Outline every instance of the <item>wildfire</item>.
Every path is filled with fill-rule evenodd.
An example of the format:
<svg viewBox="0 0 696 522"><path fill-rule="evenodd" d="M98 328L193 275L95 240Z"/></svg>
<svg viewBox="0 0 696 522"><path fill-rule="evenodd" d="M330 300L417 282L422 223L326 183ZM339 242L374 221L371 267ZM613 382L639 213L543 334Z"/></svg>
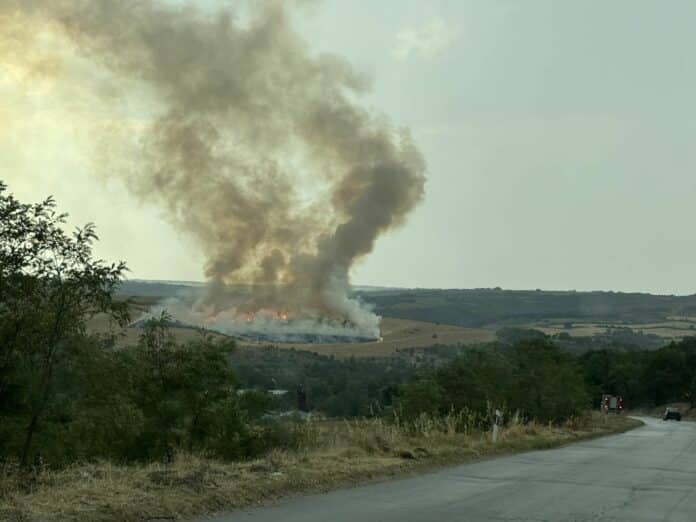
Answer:
<svg viewBox="0 0 696 522"><path fill-rule="evenodd" d="M309 343L362 342L382 342L382 332L375 332L376 335L361 331L347 319L321 317L279 307L264 307L253 310L233 305L227 308L221 309L210 306L201 306L194 308L177 307L173 311L173 315L181 325L200 326L206 329L245 339L261 341ZM178 301L169 304L179 305Z"/></svg>
<svg viewBox="0 0 696 522"><path fill-rule="evenodd" d="M286 322L290 321L290 315L287 311L281 310L265 309L261 309L255 312L246 312L238 313L236 309L232 308L221 312L208 314L203 320L206 324L213 324L222 320L229 320L247 323L251 323L257 320L276 320Z"/></svg>

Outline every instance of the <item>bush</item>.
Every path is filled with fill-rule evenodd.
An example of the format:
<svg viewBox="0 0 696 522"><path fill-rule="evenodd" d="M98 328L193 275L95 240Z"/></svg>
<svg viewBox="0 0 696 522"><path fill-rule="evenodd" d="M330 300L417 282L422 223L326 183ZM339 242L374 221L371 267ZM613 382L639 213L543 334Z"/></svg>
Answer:
<svg viewBox="0 0 696 522"><path fill-rule="evenodd" d="M423 378L404 385L401 391L401 400L402 412L406 418L414 418L422 414L433 415L437 415L442 408L444 391L436 379L430 378Z"/></svg>
<svg viewBox="0 0 696 522"><path fill-rule="evenodd" d="M468 350L455 360L443 366L431 374L402 387L402 407L405 414L412 418L420 414L435 415L445 415L453 411L465 411L477 417L484 424L492 422L492 410L497 409L518 412L525 418L546 422L559 422L581 413L589 403L589 396L580 368L572 357L545 338L520 342L511 346L492 346Z"/></svg>

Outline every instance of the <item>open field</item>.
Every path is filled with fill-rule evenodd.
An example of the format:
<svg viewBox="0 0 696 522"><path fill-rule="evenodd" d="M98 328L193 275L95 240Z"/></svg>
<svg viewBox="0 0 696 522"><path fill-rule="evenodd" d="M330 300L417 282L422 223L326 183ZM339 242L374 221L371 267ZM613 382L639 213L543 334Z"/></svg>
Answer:
<svg viewBox="0 0 696 522"><path fill-rule="evenodd" d="M396 353L399 349L414 348L425 348L437 345L475 344L489 342L495 339L495 332L491 330L464 327L385 317L382 321L382 341L357 343L303 344L279 343L274 345L280 348L292 348L309 351L325 355L333 355L337 357L359 357L386 356ZM267 343L253 343L242 341L238 345L243 348L269 344Z"/></svg>
<svg viewBox="0 0 696 522"><path fill-rule="evenodd" d="M668 319L662 322L640 323L632 323L628 322L616 324L612 323L589 323L567 321L569 325L556 322L551 323L547 321L531 323L524 326L541 331L548 335L555 335L563 333L578 337L586 337L605 333L607 329L618 328L629 328L635 332L648 335L652 334L663 338L667 341L680 339L687 336L696 336L696 321Z"/></svg>
<svg viewBox="0 0 696 522"><path fill-rule="evenodd" d="M610 292L586 292L507 291L494 289L463 290L361 289L356 292L363 300L376 306L377 312L384 316L382 324L383 341L379 342L320 344L276 343L277 348L306 350L325 355L340 357L388 356L404 349L430 347L436 345L476 344L494 341L497 329L510 326L537 329L550 336L566 334L576 338L599 338L598 345L621 343L652 350L674 340L696 335L696 296L654 296L647 294L625 294ZM163 298L199 290L189 284L128 282L122 295L132 298L134 319ZM135 343L141 333L138 329L119 330L119 344ZM189 340L198 335L195 329L177 328L172 332L181 341ZM267 345L270 343L243 340L238 342L241 349ZM96 321L92 322L95 330L103 331L109 327Z"/></svg>
<svg viewBox="0 0 696 522"><path fill-rule="evenodd" d="M89 322L89 328L91 332L102 333L113 333L116 337L116 342L117 346L125 346L137 344L143 330L139 328L132 328L128 327L122 328L107 319L106 316L99 315ZM171 331L177 341L183 343L193 340L201 334L198 330L191 328L172 328ZM132 319L137 319L147 308L140 305L131 306L131 313ZM222 337L219 333L213 335Z"/></svg>
<svg viewBox="0 0 696 522"><path fill-rule="evenodd" d="M437 345L470 345L490 342L496 340L496 328L477 328L389 317L383 317L382 322L383 341L355 343L273 343L238 340L238 347L242 349L252 349L256 347L272 345L282 349L291 349L304 350L324 355L342 358L349 357L382 357L391 355L400 350L412 348L428 348ZM573 322L571 318L558 321L543 321L521 324L520 327L534 329L551 336L565 333L573 337L587 338L604 334L613 329L630 328L634 333L657 336L666 343L690 336L696 336L696 321L670 319L663 322L639 323L623 323ZM118 345L136 344L142 331L137 328L119 328L102 317L97 317L90 322L91 331L105 332L112 331L116 333ZM192 340L199 335L198 330L191 328L173 328L172 333L178 341L184 342ZM139 302L132 307L132 316L135 320L150 306ZM223 334L212 334L219 337Z"/></svg>
<svg viewBox="0 0 696 522"><path fill-rule="evenodd" d="M426 417L409 424L389 423L379 420L366 421L310 423L297 426L298 450L274 451L265 458L244 462L224 462L182 453L169 464L156 463L126 466L107 463L74 465L62 471L41 470L23 475L7 464L0 468L0 519L11 521L103 521L184 520L192 517L254 505L295 494L327 491L342 486L390 478L396 475L475 460L488 456L555 447L572 442L628 430L639 426L640 422L621 416L602 416L596 413L583 419L575 419L558 428L536 424L513 424L501 429L498 443L493 445L488 434L472 430L458 431L454 428L461 418L450 417L436 421Z"/></svg>
<svg viewBox="0 0 696 522"><path fill-rule="evenodd" d="M272 344L280 348L305 350L325 355L332 355L338 357L358 357L387 356L393 354L398 350L408 348L424 348L439 344L444 345L469 344L485 343L495 339L495 332L491 330L456 326L401 319L383 318L382 323L383 340L378 342L313 344L253 342L245 340L238 340L238 347L246 349ZM117 335L119 345L135 344L143 330L136 328L120 328L108 322L105 317L97 317L90 322L91 331L103 332L114 331ZM198 330L190 328L172 328L171 330L177 340L183 342L194 339L199 334ZM132 318L137 319L148 307L144 305L137 304L132 307Z"/></svg>

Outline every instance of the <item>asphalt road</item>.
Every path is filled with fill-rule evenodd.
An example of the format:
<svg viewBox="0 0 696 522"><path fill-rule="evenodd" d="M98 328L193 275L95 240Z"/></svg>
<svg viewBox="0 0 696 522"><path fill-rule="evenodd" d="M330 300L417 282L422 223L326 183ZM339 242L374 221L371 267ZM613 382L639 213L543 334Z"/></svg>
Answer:
<svg viewBox="0 0 696 522"><path fill-rule="evenodd" d="M274 506L242 511L209 520L219 522L329 522L532 521L536 522L587 521L696 521L696 422L664 422L653 419L642 418L646 426L623 434L575 444L560 449L527 453L460 466L416 477L293 499Z"/></svg>

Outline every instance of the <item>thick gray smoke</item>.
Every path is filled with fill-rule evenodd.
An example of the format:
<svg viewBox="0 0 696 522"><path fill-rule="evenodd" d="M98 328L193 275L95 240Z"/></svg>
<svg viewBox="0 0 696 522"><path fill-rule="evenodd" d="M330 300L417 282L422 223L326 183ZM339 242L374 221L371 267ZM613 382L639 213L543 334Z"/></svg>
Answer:
<svg viewBox="0 0 696 522"><path fill-rule="evenodd" d="M72 50L115 78L114 84L132 86L132 97L149 99L137 158L119 158L118 168L105 156L98 163L104 171L124 177L129 190L162 206L172 223L191 237L207 258L205 270L211 284L204 303L199 303L199 313L208 315L232 308L239 314L273 309L298 315L330 318L366 333L378 330L378 319L349 296L349 273L356 261L371 252L379 235L399 225L423 196L425 163L406 131L397 132L382 118L372 116L352 101L365 87L363 79L341 60L331 56L316 56L290 26L285 1L260 2L243 21L227 8L215 14L152 0L0 0L3 37L42 28L64 36ZM254 290L242 298L230 294L230 284L250 284ZM123 139L116 134L100 138L105 142ZM80 82L66 74L62 81ZM130 99L128 89L118 99Z"/></svg>

